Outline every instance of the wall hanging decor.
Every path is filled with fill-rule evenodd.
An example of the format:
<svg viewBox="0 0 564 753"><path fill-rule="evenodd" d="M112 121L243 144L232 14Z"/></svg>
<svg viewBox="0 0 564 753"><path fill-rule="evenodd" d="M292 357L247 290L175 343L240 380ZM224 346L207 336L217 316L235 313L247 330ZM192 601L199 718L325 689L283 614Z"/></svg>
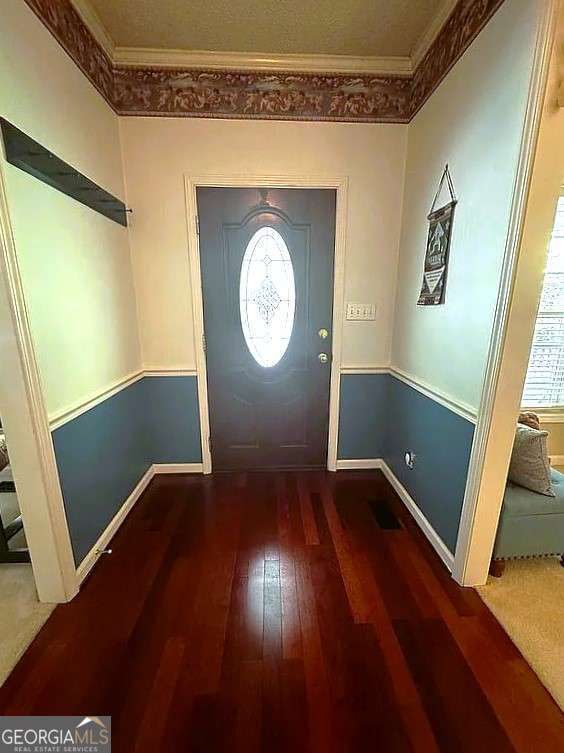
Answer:
<svg viewBox="0 0 564 753"><path fill-rule="evenodd" d="M438 305L444 303L450 246L451 242L454 211L457 201L449 169L447 164L444 170L428 216L429 228L425 258L423 278L421 290L417 305ZM451 200L437 209L436 205L446 180Z"/></svg>

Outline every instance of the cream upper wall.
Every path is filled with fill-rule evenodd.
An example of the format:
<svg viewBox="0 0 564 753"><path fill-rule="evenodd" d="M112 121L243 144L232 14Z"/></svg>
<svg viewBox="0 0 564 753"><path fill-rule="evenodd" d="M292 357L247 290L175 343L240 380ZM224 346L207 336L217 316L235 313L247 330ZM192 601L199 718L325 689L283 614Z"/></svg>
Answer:
<svg viewBox="0 0 564 753"><path fill-rule="evenodd" d="M127 230L6 163L2 160L18 256L48 412L53 415L91 397L140 367L140 357L133 284ZM0 114L106 189L120 197L124 196L118 118L22 0L3 3L0 30Z"/></svg>
<svg viewBox="0 0 564 753"><path fill-rule="evenodd" d="M549 455L564 457L564 423L560 422L551 423L543 421L541 429L549 432L547 443Z"/></svg>
<svg viewBox="0 0 564 753"><path fill-rule="evenodd" d="M392 364L474 410L479 404L505 246L531 70L539 0L507 0L496 15L453 69L409 126L406 180L392 358ZM426 218L445 163L450 167L459 201L455 214L445 304L437 307L416 307L421 282L428 225Z"/></svg>
<svg viewBox="0 0 564 753"><path fill-rule="evenodd" d="M187 239L184 176L226 175L273 176L345 176L349 178L346 265L346 300L377 303L376 322L345 322L343 337L343 365L368 366L388 364L390 354L394 288L399 238L407 126L385 125L150 118L122 118L121 127L128 203L134 210L130 230L144 367L195 369L195 357Z"/></svg>

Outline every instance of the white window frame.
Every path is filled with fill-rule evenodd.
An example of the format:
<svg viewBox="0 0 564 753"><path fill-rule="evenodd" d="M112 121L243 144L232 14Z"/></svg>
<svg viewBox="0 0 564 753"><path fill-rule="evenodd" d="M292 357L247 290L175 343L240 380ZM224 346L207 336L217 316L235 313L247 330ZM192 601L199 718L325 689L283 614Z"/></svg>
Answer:
<svg viewBox="0 0 564 753"><path fill-rule="evenodd" d="M541 421L545 423L555 423L564 422L564 395L561 402L550 405L538 405L534 403L529 403L523 400L521 406L523 411L531 411L537 413ZM547 261L547 268L545 271L543 279L543 289L535 323L535 334L536 332L536 326L539 319L552 317L556 318L561 317L563 329L564 327L564 312L544 311L541 310L542 302L542 296L544 293L544 282L548 269L548 259L550 255L550 246L555 233L556 219L558 210L561 204L564 211L564 186L562 186L558 200L557 209L554 219ZM534 339L531 349L531 354L527 371L529 371L531 357L534 347ZM564 331L562 347L563 353L562 358L564 358Z"/></svg>

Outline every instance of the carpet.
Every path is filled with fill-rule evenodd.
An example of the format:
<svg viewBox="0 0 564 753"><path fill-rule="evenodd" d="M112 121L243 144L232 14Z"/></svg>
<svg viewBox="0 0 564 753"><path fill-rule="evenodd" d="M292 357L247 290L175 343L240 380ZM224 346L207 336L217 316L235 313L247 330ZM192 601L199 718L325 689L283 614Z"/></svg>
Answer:
<svg viewBox="0 0 564 753"><path fill-rule="evenodd" d="M556 558L509 560L502 578L489 577L487 585L477 588L478 593L513 641L560 707L564 710L564 569Z"/></svg>
<svg viewBox="0 0 564 753"><path fill-rule="evenodd" d="M27 564L0 564L0 597L2 605L0 612L0 685L4 682L23 654L57 605L40 603L37 597L31 565Z"/></svg>

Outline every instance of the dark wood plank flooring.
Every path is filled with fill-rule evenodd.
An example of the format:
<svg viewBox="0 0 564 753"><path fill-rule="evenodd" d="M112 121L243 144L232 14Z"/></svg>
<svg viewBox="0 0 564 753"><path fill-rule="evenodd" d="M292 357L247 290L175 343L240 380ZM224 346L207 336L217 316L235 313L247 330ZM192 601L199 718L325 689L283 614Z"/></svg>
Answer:
<svg viewBox="0 0 564 753"><path fill-rule="evenodd" d="M160 476L155 479L112 542L113 554L101 560L73 603L58 607L0 691L0 714L111 714L114 753L227 752L301 753L428 752L557 753L564 751L564 716L474 591L456 585L379 472L235 474L201 477Z"/></svg>

